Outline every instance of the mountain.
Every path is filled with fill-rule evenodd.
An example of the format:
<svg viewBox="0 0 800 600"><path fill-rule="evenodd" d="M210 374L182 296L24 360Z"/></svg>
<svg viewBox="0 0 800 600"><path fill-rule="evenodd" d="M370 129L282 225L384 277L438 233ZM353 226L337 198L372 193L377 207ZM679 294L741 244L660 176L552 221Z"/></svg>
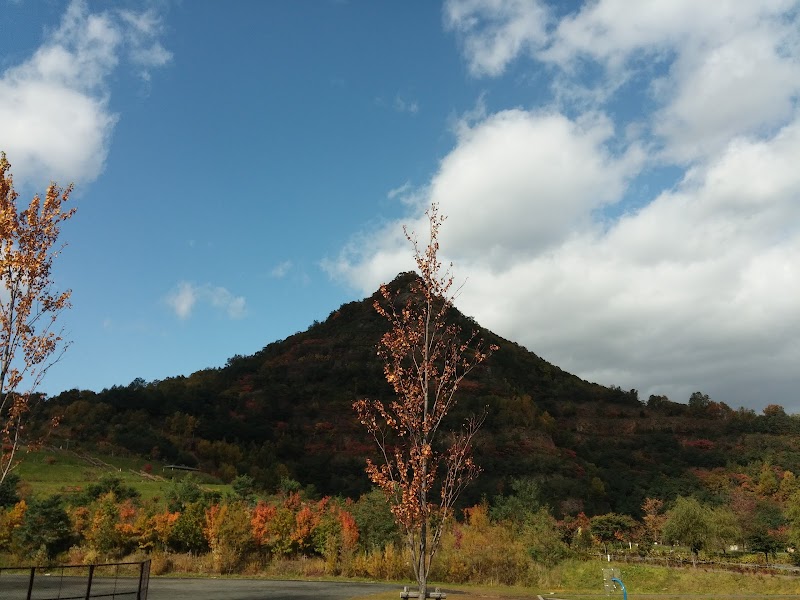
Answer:
<svg viewBox="0 0 800 600"><path fill-rule="evenodd" d="M53 442L108 452L120 452L192 466L227 480L246 473L267 490L289 477L322 493L356 497L370 488L364 470L365 458L374 455L375 446L355 417L351 403L361 397L389 399L393 392L385 380L375 348L388 323L373 308L378 292L370 298L342 305L325 320L249 356L233 356L224 367L148 383L140 380L99 392L69 390L39 405L36 415L40 424L57 415L62 422L52 435ZM458 404L448 417L454 429L469 415L487 410L486 421L476 440L476 459L485 472L467 489L462 502L468 504L506 492L512 479L530 477L539 480L544 500L559 514L619 512L637 515L644 498L708 493L706 474L723 469L745 473L765 463L800 474L800 417L786 415L779 406L763 416L744 409L735 410L698 393L689 407L658 396L641 402L636 390L626 391L580 380L522 347L480 327L455 309L452 316L467 331L477 327L484 339L500 348L461 385ZM407 289L415 274L404 273L389 285L396 290Z"/></svg>

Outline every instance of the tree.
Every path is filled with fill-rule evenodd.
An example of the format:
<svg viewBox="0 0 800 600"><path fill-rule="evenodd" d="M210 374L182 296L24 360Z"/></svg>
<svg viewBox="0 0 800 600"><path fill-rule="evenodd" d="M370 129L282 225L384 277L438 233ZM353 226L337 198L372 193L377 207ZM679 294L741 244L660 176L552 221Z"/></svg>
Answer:
<svg viewBox="0 0 800 600"><path fill-rule="evenodd" d="M472 460L472 440L484 420L481 416L468 419L459 433L454 433L445 444L438 436L443 420L456 403L456 392L464 377L475 367L486 360L496 346L484 344L475 331L466 336L451 319L454 297L453 280L450 267L444 270L438 258L440 226L446 218L440 215L435 203L426 212L429 228L429 241L425 249L420 248L415 234L404 227L405 236L413 246L418 275L411 281L409 294L403 290L391 291L387 285L380 286L380 298L374 302L375 310L390 323L390 328L381 339L377 352L384 362L384 374L397 398L390 402L362 399L353 404L359 418L376 442L382 457L382 465L367 460L367 472L371 480L387 494L393 515L404 534L411 552L412 566L418 585L420 598L426 598L428 575L444 529L456 500L465 486L476 477L480 469Z"/></svg>
<svg viewBox="0 0 800 600"><path fill-rule="evenodd" d="M20 481L19 476L15 473L9 473L4 480L0 482L0 508L3 508L15 505L20 499L17 491L17 487Z"/></svg>
<svg viewBox="0 0 800 600"><path fill-rule="evenodd" d="M351 511L355 519L360 536L361 543L365 550L382 549L387 545L395 543L399 538L399 533L384 492L374 487L369 493L362 495L358 501L353 505Z"/></svg>
<svg viewBox="0 0 800 600"><path fill-rule="evenodd" d="M52 496L45 498L31 501L19 527L15 531L13 537L13 543L22 555L29 556L39 553L48 559L69 548L72 537L71 523L59 496Z"/></svg>
<svg viewBox="0 0 800 600"><path fill-rule="evenodd" d="M691 394L688 404L690 411L695 414L701 414L705 413L709 406L711 401L709 396L699 391L698 391Z"/></svg>
<svg viewBox="0 0 800 600"><path fill-rule="evenodd" d="M697 500L691 497L678 497L673 508L667 514L667 520L663 529L664 541L679 542L689 547L692 553L693 565L696 565L696 560L700 550L707 546L712 537L713 524L711 518L711 512Z"/></svg>
<svg viewBox="0 0 800 600"><path fill-rule="evenodd" d="M604 551L608 553L609 544L624 541L634 529L636 525L635 521L631 516L615 513L608 513L593 517L590 522L591 532L604 546Z"/></svg>
<svg viewBox="0 0 800 600"><path fill-rule="evenodd" d="M788 541L795 551L790 555L794 564L800 564L800 490L794 492L787 502L786 514L788 529Z"/></svg>
<svg viewBox="0 0 800 600"><path fill-rule="evenodd" d="M646 535L645 539L650 542L660 542L662 535L662 530L667 517L662 513L664 502L657 498L646 497L641 507L643 514L643 522Z"/></svg>
<svg viewBox="0 0 800 600"><path fill-rule="evenodd" d="M710 510L710 520L711 530L709 543L721 549L724 555L727 547L742 539L742 531L735 513L730 509L726 507L715 507Z"/></svg>
<svg viewBox="0 0 800 600"><path fill-rule="evenodd" d="M784 546L778 538L772 533L764 531L759 531L753 533L746 538L747 547L753 552L759 553L763 553L765 557L765 562L768 563L770 554L774 556Z"/></svg>
<svg viewBox="0 0 800 600"><path fill-rule="evenodd" d="M533 479L528 477L520 479L513 479L510 484L512 494L505 496L496 496L490 512L491 517L496 521L510 521L521 525L529 517L536 514L542 506L540 500L541 494L539 484Z"/></svg>
<svg viewBox="0 0 800 600"><path fill-rule="evenodd" d="M60 292L53 290L52 263L62 248L57 245L61 223L72 216L75 209L63 210L73 187L63 189L54 184L49 185L43 200L36 194L28 207L19 212L16 201L18 196L13 187L13 180L5 153L0 153L0 279L2 283L0 290L0 428L2 447L0 458L0 483L4 480L15 464L15 457L31 402L37 398L36 390L51 365L58 361L66 347L56 323L61 312L69 307L70 290Z"/></svg>

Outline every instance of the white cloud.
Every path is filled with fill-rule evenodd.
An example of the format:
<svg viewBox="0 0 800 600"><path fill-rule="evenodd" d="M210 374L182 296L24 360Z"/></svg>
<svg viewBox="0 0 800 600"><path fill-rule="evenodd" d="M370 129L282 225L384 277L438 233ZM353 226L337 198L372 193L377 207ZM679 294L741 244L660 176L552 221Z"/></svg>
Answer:
<svg viewBox="0 0 800 600"><path fill-rule="evenodd" d="M544 3L537 0L448 0L444 7L444 16L445 26L459 34L468 63L470 72L475 76L496 76L502 73L510 62L522 53L526 52L531 54L547 41L546 28L548 12Z"/></svg>
<svg viewBox="0 0 800 600"><path fill-rule="evenodd" d="M509 110L492 115L476 125L459 127L458 145L443 161L431 184L430 199L440 205L443 213L450 215L442 241L458 259L485 260L498 265L507 262L510 256L519 258L544 251L562 242L566 232L574 233L594 226L591 217L592 212L618 200L625 188L627 178L638 171L642 157L641 151L633 145L624 156L613 156L605 145L614 135L612 123L602 114L588 115L579 122L573 121L558 113Z"/></svg>
<svg viewBox="0 0 800 600"><path fill-rule="evenodd" d="M183 281L178 283L175 287L165 298L166 303L180 319L185 320L190 317L196 305L201 301L225 312L229 318L236 319L244 317L246 313L246 301L244 297L235 296L224 287L214 286L210 284L198 285L189 282Z"/></svg>
<svg viewBox="0 0 800 600"><path fill-rule="evenodd" d="M396 111L403 113L408 113L414 115L419 112L419 106L417 100L408 100L404 99L398 95L394 100L393 105Z"/></svg>
<svg viewBox="0 0 800 600"><path fill-rule="evenodd" d="M293 265L292 260L287 260L280 263L273 268L271 272L271 276L278 278L282 278L286 276L290 271Z"/></svg>
<svg viewBox="0 0 800 600"><path fill-rule="evenodd" d="M154 13L91 13L85 2L74 0L68 7L59 26L47 34L42 44L29 59L0 74L0 129L3 133L2 145L10 160L17 184L39 186L50 180L82 182L94 180L102 170L117 116L110 111L108 80L123 56L144 73L167 62L171 56L155 39L160 23Z"/></svg>
<svg viewBox="0 0 800 600"><path fill-rule="evenodd" d="M456 126L457 142L426 189L450 217L442 232L442 247L470 280L459 303L482 323L587 379L685 399L699 388L726 402L757 407L776 401L800 413L797 397L800 317L798 306L800 243L800 6L798 0L721 1L698 5L692 0L596 0L556 18L560 5L522 4L514 0L451 0L444 6L445 25L460 34L464 57L474 75L500 76L512 61L526 59L538 78L547 80L559 110L545 114L532 111L479 112L471 125ZM407 245L380 232L359 255L346 253L338 272L372 292L378 272L388 279ZM662 180L650 176L662 166L679 175ZM420 226L418 209L405 220ZM613 207L622 197L631 203ZM584 115L569 120L561 114Z"/></svg>
<svg viewBox="0 0 800 600"><path fill-rule="evenodd" d="M445 25L461 34L465 58L473 74L499 76L510 62L521 56L531 57L556 69L550 86L559 101L582 110L604 106L619 94L629 93L631 84L643 76L651 81L650 100L656 108L649 124L649 132L662 150L660 159L679 163L706 158L723 149L732 136L760 134L774 130L794 115L800 94L800 34L800 7L796 0L773 0L744 3L724 0L708 3L699 10L694 0L652 0L632 3L627 0L602 0L584 4L580 9L556 22L552 11L541 3L512 0L452 0L444 6Z"/></svg>
<svg viewBox="0 0 800 600"><path fill-rule="evenodd" d="M682 401L699 388L732 405L778 402L795 411L796 366L800 357L800 311L795 300L800 293L800 202L800 120L795 119L769 138L734 138L713 158L693 166L675 188L657 193L639 209L610 219L595 209L618 200L627 192L626 183L641 165L642 152L634 147L621 156L607 150L612 133L607 118L595 115L576 123L554 112L541 113L516 110L493 114L467 128L426 189L448 218L440 234L445 261L454 260L456 276L469 279L457 303L464 312L505 337L521 343L553 363L592 381L639 389L644 400L651 393L663 393ZM412 269L411 250L397 221L356 240L326 267L333 276L345 278L367 295L399 271ZM415 230L425 232L418 209L403 220Z"/></svg>
<svg viewBox="0 0 800 600"><path fill-rule="evenodd" d="M173 291L168 294L166 298L166 302L180 319L186 319L190 316L195 304L197 300L197 294L195 286L187 282L180 282Z"/></svg>
<svg viewBox="0 0 800 600"><path fill-rule="evenodd" d="M141 13L125 10L119 11L120 19L129 26L126 30L126 38L130 44L129 52L131 60L140 70L140 75L144 80L149 81L151 68L162 67L172 60L172 54L164 48L158 39L163 33L163 26L158 15L152 9Z"/></svg>
<svg viewBox="0 0 800 600"><path fill-rule="evenodd" d="M642 157L635 145L623 156L613 156L604 146L613 133L609 120L599 113L574 123L559 113L510 110L490 116L479 122L471 120L456 127L459 134L458 145L442 162L430 185L417 191L403 185L403 194L416 199L412 207L415 213L407 221L409 232L426 232L427 227L423 213L429 202L436 202L447 217L441 240L449 259L504 270L511 262L552 250L579 231L592 231L597 227L591 213L605 205L615 203L624 191L627 178L636 172ZM358 283L365 292L376 286L380 279L413 267L400 222L390 222L374 233L353 240L337 259L326 261L325 266L329 273L343 275Z"/></svg>
<svg viewBox="0 0 800 600"><path fill-rule="evenodd" d="M402 185L392 189L387 193L387 198L392 200L396 198L401 198L405 197L408 193L412 191L412 186L410 182L406 180Z"/></svg>
<svg viewBox="0 0 800 600"><path fill-rule="evenodd" d="M239 296L235 296L226 289L222 287L213 287L210 286L202 288L202 296L208 298L214 307L224 310L230 318L235 319L242 318L246 313L246 302L244 297Z"/></svg>
<svg viewBox="0 0 800 600"><path fill-rule="evenodd" d="M668 102L656 116L654 131L664 140L668 156L677 160L688 160L705 156L722 149L733 136L756 134L785 122L795 111L800 85L800 66L796 56L787 56L782 49L787 38L783 25L766 24L741 33L717 46L692 56L684 56L673 65L670 75L672 82L665 85ZM799 23L795 23L793 34L796 39Z"/></svg>
<svg viewBox="0 0 800 600"><path fill-rule="evenodd" d="M564 70L556 83L564 89L585 90L585 83L575 78L575 70L584 61L595 61L606 73L597 85L596 98L603 103L635 76L653 77L649 94L659 109L652 117L651 130L664 148L664 158L680 162L704 158L722 149L733 136L760 133L786 122L795 111L800 87L800 64L797 59L800 26L798 2L791 0L745 3L724 1L709 3L700 11L692 0L657 0L631 3L623 0L604 0L587 5L576 14L563 19L553 31L548 46L538 54L538 59L558 65Z"/></svg>

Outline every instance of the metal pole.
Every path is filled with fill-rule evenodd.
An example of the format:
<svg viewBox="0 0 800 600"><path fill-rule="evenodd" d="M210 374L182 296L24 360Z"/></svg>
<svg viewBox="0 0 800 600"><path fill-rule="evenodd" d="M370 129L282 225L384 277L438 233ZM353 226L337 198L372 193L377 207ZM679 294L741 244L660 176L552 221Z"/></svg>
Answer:
<svg viewBox="0 0 800 600"><path fill-rule="evenodd" d="M89 572L85 599L90 600L91 596L91 589L93 576L95 565L93 564L89 566Z"/></svg>
<svg viewBox="0 0 800 600"><path fill-rule="evenodd" d="M620 579L616 578L612 578L612 581L617 583L618 584L619 584L622 589L623 593L623 600L627 600L627 592L625 587L623 583Z"/></svg>
<svg viewBox="0 0 800 600"><path fill-rule="evenodd" d="M137 600L143 600L142 595L142 587L144 578L145 560L140 565L140 571L139 584L137 592Z"/></svg>
<svg viewBox="0 0 800 600"><path fill-rule="evenodd" d="M32 592L34 583L35 573L35 567L31 567L30 574L28 591L26 600L31 600L32 596Z"/></svg>

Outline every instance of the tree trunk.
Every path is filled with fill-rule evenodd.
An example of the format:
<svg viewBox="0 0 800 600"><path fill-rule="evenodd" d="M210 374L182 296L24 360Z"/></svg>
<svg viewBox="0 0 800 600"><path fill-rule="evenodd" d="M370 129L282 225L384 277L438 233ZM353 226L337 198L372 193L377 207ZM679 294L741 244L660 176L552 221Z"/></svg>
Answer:
<svg viewBox="0 0 800 600"><path fill-rule="evenodd" d="M417 569L417 578L419 590L419 599L424 600L427 596L427 554L428 550L427 543L427 515L422 520L420 531L419 554ZM420 493L420 503L422 507L426 507L427 497L424 485ZM427 461L425 458L422 465L423 479L427 477Z"/></svg>

